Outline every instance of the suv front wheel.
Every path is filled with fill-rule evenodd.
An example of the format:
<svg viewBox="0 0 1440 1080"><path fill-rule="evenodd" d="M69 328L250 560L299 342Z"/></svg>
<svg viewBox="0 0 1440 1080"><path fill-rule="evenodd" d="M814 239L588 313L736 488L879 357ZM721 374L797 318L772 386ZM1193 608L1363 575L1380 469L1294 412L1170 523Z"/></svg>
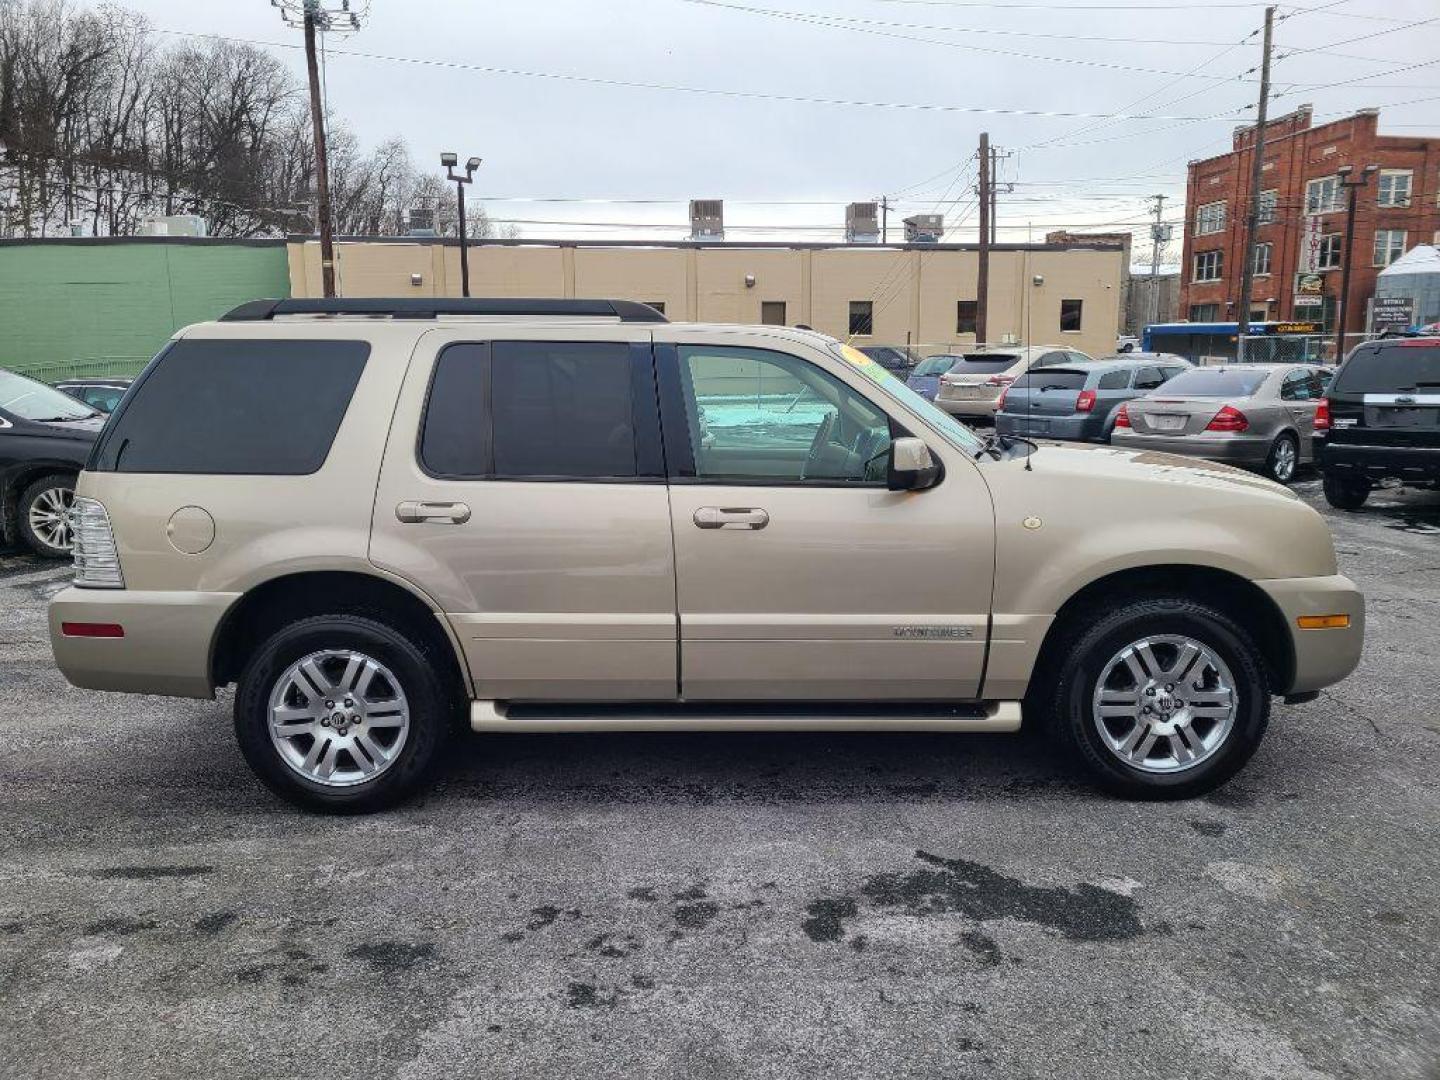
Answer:
<svg viewBox="0 0 1440 1080"><path fill-rule="evenodd" d="M256 774L275 793L297 805L340 812L365 812L380 809L407 797L423 783L451 729L455 705L429 657L415 644L384 623L353 615L328 615L304 619L275 633L258 648L238 681L233 720L241 751Z"/></svg>
<svg viewBox="0 0 1440 1080"><path fill-rule="evenodd" d="M1145 598L1129 602L1088 626L1071 642L1052 705L1066 739L1102 786L1126 797L1176 800L1201 795L1223 784L1245 764L1257 748L1269 722L1270 690L1257 646L1246 631L1223 613L1198 602L1177 598Z"/></svg>

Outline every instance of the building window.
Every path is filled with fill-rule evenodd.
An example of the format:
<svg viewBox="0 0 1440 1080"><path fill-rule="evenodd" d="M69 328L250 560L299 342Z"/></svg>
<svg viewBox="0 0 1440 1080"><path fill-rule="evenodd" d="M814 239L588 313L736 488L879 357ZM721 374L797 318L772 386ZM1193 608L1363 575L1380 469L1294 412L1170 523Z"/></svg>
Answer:
<svg viewBox="0 0 1440 1080"><path fill-rule="evenodd" d="M1257 276L1268 276L1271 272L1273 249L1273 243L1263 243L1255 245L1252 269L1253 274Z"/></svg>
<svg viewBox="0 0 1440 1080"><path fill-rule="evenodd" d="M1220 201L1202 205L1197 209L1195 235L1206 235L1221 232L1225 229L1226 219L1226 202Z"/></svg>
<svg viewBox="0 0 1440 1080"><path fill-rule="evenodd" d="M650 300L652 301L645 301L643 302L663 316L666 312L665 301Z"/></svg>
<svg viewBox="0 0 1440 1080"><path fill-rule="evenodd" d="M1321 270L1338 268L1341 263L1341 234L1336 233L1322 236L1320 240L1316 256L1316 268Z"/></svg>
<svg viewBox="0 0 1440 1080"><path fill-rule="evenodd" d="M1405 230L1376 230L1374 242L1374 265L1378 267L1387 267L1397 260L1405 251L1407 234Z"/></svg>
<svg viewBox="0 0 1440 1080"><path fill-rule="evenodd" d="M1276 220L1278 203L1278 190L1273 189L1260 192L1258 207L1258 224L1263 225L1271 224Z"/></svg>
<svg viewBox="0 0 1440 1080"><path fill-rule="evenodd" d="M1060 331L1065 332L1077 332L1081 331L1083 302L1079 299L1062 299L1060 313Z"/></svg>
<svg viewBox="0 0 1440 1080"><path fill-rule="evenodd" d="M853 336L873 335L873 301L850 301L849 306L848 333Z"/></svg>
<svg viewBox="0 0 1440 1080"><path fill-rule="evenodd" d="M1209 303L1211 304L1199 304L1191 305L1189 312L1189 322L1212 322L1217 320L1219 313L1219 304Z"/></svg>
<svg viewBox="0 0 1440 1080"><path fill-rule="evenodd" d="M761 301L761 325L785 326L787 322L786 301Z"/></svg>
<svg viewBox="0 0 1440 1080"><path fill-rule="evenodd" d="M1221 277L1222 267L1222 251L1218 250L1195 253L1194 264L1193 281L1198 282L1218 281Z"/></svg>
<svg viewBox="0 0 1440 1080"><path fill-rule="evenodd" d="M1377 205L1383 207L1407 207L1411 205L1412 170L1382 170L1379 175L1377 197Z"/></svg>
<svg viewBox="0 0 1440 1080"><path fill-rule="evenodd" d="M956 334L975 334L977 330L978 304L976 300L958 300L957 305L957 315Z"/></svg>
<svg viewBox="0 0 1440 1080"><path fill-rule="evenodd" d="M1342 187L1338 176L1331 176L1307 182L1306 189L1305 212L1309 214L1321 214L1341 210L1341 193Z"/></svg>

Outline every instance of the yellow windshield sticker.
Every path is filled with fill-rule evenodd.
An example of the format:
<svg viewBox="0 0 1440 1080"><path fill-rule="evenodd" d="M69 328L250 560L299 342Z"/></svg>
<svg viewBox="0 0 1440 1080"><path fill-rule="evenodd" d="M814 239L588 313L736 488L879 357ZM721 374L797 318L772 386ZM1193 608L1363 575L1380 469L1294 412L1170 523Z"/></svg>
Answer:
<svg viewBox="0 0 1440 1080"><path fill-rule="evenodd" d="M846 344L840 346L840 352L843 358L872 380L878 382L884 382L890 375L883 366L852 346Z"/></svg>

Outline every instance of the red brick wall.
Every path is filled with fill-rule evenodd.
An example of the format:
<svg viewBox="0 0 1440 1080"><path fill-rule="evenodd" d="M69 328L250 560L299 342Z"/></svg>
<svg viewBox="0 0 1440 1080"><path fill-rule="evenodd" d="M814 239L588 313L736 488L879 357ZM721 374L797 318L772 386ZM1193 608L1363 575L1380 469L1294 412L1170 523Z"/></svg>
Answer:
<svg viewBox="0 0 1440 1080"><path fill-rule="evenodd" d="M1298 110L1267 124L1261 191L1278 191L1275 222L1260 227L1257 240L1273 243L1271 275L1255 277L1251 308L1266 308L1266 318L1284 320L1317 318L1320 308L1294 308L1293 293L1304 229L1306 182L1334 175L1340 165L1352 165L1355 180L1366 165L1413 170L1409 208L1378 207L1378 172L1358 193L1350 296L1344 317L1347 333L1363 332L1368 300L1373 296L1379 267L1372 265L1376 229L1405 229L1407 248L1434 243L1440 217L1440 139L1378 135L1378 114L1369 111L1313 128L1308 105ZM1236 130L1232 153L1189 164L1182 269L1181 318L1187 318L1193 304L1218 304L1217 320L1232 321L1238 318L1253 154L1254 127ZM1224 200L1226 216L1224 232L1195 236L1196 214L1201 205ZM1211 283L1193 282L1195 253L1223 250L1222 280ZM1341 210L1323 216L1324 232L1344 234L1347 216L1343 199ZM1341 269L1323 271L1325 296L1336 299L1340 290Z"/></svg>

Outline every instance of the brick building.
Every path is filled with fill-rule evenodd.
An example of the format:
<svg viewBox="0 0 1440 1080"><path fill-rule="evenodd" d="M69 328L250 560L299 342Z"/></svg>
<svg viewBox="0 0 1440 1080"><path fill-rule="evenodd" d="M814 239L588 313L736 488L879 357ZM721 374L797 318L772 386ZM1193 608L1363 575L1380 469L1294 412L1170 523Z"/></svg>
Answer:
<svg viewBox="0 0 1440 1080"><path fill-rule="evenodd" d="M1346 118L1312 128L1312 106L1307 105L1267 123L1262 170L1260 220L1251 320L1317 321L1333 332L1344 257L1343 247L1348 200L1338 169L1350 165L1355 181L1369 164L1379 166L1358 194L1349 303L1345 312L1346 333L1362 333L1379 271L1416 245L1440 240L1440 138L1379 135L1379 110L1363 110ZM1194 321L1233 321L1238 319L1255 135L1254 125L1236 129L1231 153L1189 163L1180 306L1182 316Z"/></svg>

